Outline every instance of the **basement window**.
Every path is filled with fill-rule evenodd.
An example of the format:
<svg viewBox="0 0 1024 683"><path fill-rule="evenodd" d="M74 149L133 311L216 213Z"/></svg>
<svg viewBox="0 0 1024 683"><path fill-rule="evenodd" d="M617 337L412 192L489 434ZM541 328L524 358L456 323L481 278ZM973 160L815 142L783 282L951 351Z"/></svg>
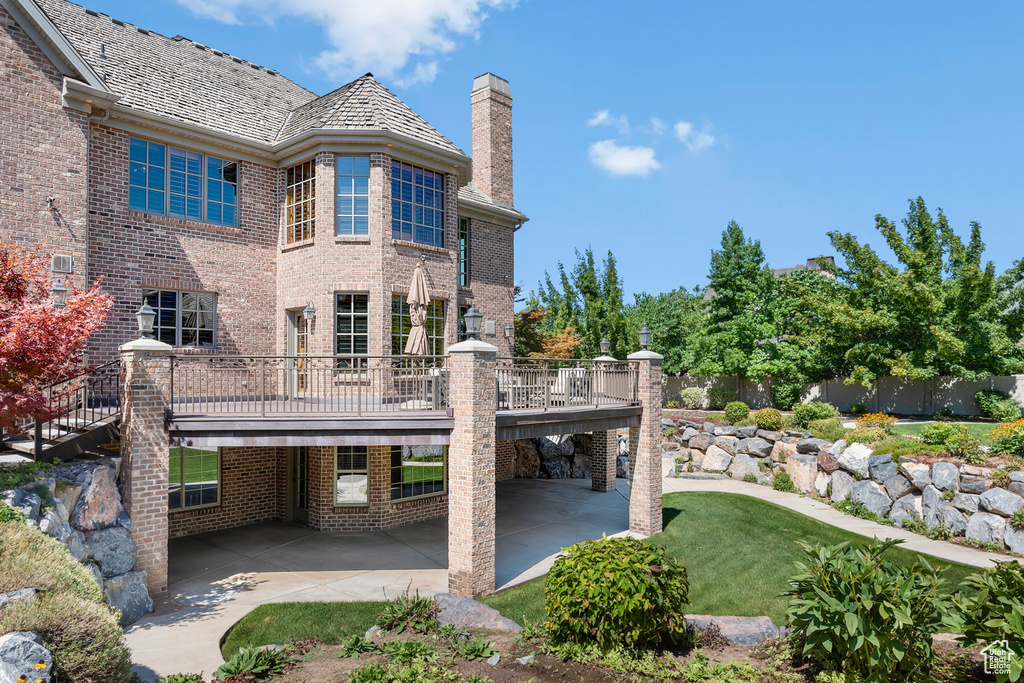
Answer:
<svg viewBox="0 0 1024 683"><path fill-rule="evenodd" d="M444 493L446 489L446 474L447 446L424 446L391 446L391 500L400 500Z"/></svg>
<svg viewBox="0 0 1024 683"><path fill-rule="evenodd" d="M172 512L192 508L204 507L219 504L220 482L220 450L179 447L170 447L169 470L168 510Z"/></svg>

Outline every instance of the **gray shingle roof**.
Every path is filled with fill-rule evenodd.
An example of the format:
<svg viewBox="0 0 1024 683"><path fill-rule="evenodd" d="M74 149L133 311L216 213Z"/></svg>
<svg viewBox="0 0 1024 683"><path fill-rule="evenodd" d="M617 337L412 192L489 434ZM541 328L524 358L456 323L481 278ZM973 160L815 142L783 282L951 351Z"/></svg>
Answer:
<svg viewBox="0 0 1024 683"><path fill-rule="evenodd" d="M526 216L511 206L494 201L471 182L459 189L459 202L470 201L491 206L496 207L506 213L510 213L517 214L525 220Z"/></svg>
<svg viewBox="0 0 1024 683"><path fill-rule="evenodd" d="M35 0L72 45L103 79L109 88L121 98L119 104L263 143L273 143L292 109L316 98L314 94L277 73L181 37L169 38L119 21L63 0Z"/></svg>
<svg viewBox="0 0 1024 683"><path fill-rule="evenodd" d="M360 129L389 130L458 154L466 154L413 111L395 95L373 78L372 74L367 74L328 94L297 107L280 132L278 140L284 140L313 129Z"/></svg>

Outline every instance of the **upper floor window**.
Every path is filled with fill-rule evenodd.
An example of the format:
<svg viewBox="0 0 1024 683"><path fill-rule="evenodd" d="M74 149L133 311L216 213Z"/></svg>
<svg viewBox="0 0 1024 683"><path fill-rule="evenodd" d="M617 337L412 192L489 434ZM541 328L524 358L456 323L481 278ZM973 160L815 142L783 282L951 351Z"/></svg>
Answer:
<svg viewBox="0 0 1024 683"><path fill-rule="evenodd" d="M237 163L167 145L131 138L129 154L129 206L132 210L230 226L236 225Z"/></svg>
<svg viewBox="0 0 1024 683"><path fill-rule="evenodd" d="M369 156L347 156L337 155L336 160L337 188L336 205L336 235L368 235L369 197Z"/></svg>
<svg viewBox="0 0 1024 683"><path fill-rule="evenodd" d="M458 255L458 286L463 287L468 287L469 283L470 265L469 263L470 255L469 247L470 237L469 219L461 218L459 222Z"/></svg>
<svg viewBox="0 0 1024 683"><path fill-rule="evenodd" d="M425 327L428 339L428 355L443 356L445 347L444 331L445 327L445 311L444 300L434 299L427 304ZM402 355L411 329L411 319L409 307L405 295L395 295L392 300L392 353L396 355Z"/></svg>
<svg viewBox="0 0 1024 683"><path fill-rule="evenodd" d="M152 307L156 314L154 322L154 336L161 341L172 346L187 347L213 348L215 339L216 295L212 293L168 290L143 290L144 301Z"/></svg>
<svg viewBox="0 0 1024 683"><path fill-rule="evenodd" d="M392 161L392 229L394 238L440 247L444 246L444 175L397 161Z"/></svg>
<svg viewBox="0 0 1024 683"><path fill-rule="evenodd" d="M340 356L366 355L368 351L368 294L338 293L336 297L336 336L335 353Z"/></svg>
<svg viewBox="0 0 1024 683"><path fill-rule="evenodd" d="M311 160L286 169L285 224L285 240L287 244L313 239L315 235L315 163Z"/></svg>

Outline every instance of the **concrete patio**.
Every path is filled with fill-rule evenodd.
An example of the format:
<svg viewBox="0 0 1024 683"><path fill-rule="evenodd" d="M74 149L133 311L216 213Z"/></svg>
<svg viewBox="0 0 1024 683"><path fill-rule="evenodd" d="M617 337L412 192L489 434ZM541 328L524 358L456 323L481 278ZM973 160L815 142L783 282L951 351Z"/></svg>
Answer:
<svg viewBox="0 0 1024 683"><path fill-rule="evenodd" d="M447 519L443 518L384 531L347 533L322 533L288 522L270 522L174 539L169 542L169 597L158 604L155 612L125 630L136 670L146 681L180 671L187 661L188 671L212 673L223 661L219 649L220 638L233 624L258 605L272 602L381 600L409 589L427 595L447 590ZM577 542L625 532L629 525L627 482L619 480L616 492L592 492L589 479L543 480L514 479L497 483L496 584L500 589L544 575L561 549Z"/></svg>

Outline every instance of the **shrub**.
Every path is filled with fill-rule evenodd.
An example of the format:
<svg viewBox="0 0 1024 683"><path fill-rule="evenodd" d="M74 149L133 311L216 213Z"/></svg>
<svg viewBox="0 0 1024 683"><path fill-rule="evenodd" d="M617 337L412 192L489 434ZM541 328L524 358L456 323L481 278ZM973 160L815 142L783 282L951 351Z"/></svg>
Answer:
<svg viewBox="0 0 1024 683"><path fill-rule="evenodd" d="M933 422L923 426L921 433L922 440L927 444L945 446L952 437L962 435L966 436L969 432L968 428L962 424L947 422Z"/></svg>
<svg viewBox="0 0 1024 683"><path fill-rule="evenodd" d="M619 645L629 648L672 643L682 639L686 629L684 608L689 602L686 566L666 554L665 550L632 538L605 538L599 541L588 541L574 545L556 560L545 581L546 628L554 641L596 645L604 650Z"/></svg>
<svg viewBox="0 0 1024 683"><path fill-rule="evenodd" d="M814 420L808 425L808 429L814 437L834 442L844 438L847 431L842 425L841 421L837 418L827 418L829 419Z"/></svg>
<svg viewBox="0 0 1024 683"><path fill-rule="evenodd" d="M990 476L994 486L1002 488L1006 488L1010 484L1011 480L1010 474L1007 470L1000 468L993 469Z"/></svg>
<svg viewBox="0 0 1024 683"><path fill-rule="evenodd" d="M1001 422L1011 422L1021 419L1021 410L1019 405L1005 392L997 390L981 390L975 394L975 400L983 415Z"/></svg>
<svg viewBox="0 0 1024 683"><path fill-rule="evenodd" d="M706 400L705 393L703 389L699 387L691 387L682 390L680 397L683 407L690 410L696 410L704 407Z"/></svg>
<svg viewBox="0 0 1024 683"><path fill-rule="evenodd" d="M948 438L945 443L945 447L953 455L964 458L968 464L982 464L987 461L987 455L984 454L981 441L965 431L963 434L955 434Z"/></svg>
<svg viewBox="0 0 1024 683"><path fill-rule="evenodd" d="M748 473L744 474L743 479L744 482L753 483L757 483L757 476L749 471Z"/></svg>
<svg viewBox="0 0 1024 683"><path fill-rule="evenodd" d="M858 428L849 432L845 437L849 443L873 443L883 441L889 436L884 429L877 428L868 428L864 429Z"/></svg>
<svg viewBox="0 0 1024 683"><path fill-rule="evenodd" d="M992 441L994 450L1000 453L1018 455L1024 455L1024 419L1020 419L1013 422L1009 422L1001 424L994 430L990 433L989 437Z"/></svg>
<svg viewBox="0 0 1024 683"><path fill-rule="evenodd" d="M750 413L750 410L746 403L737 401L726 404L724 411L728 420L733 424L748 417Z"/></svg>
<svg viewBox="0 0 1024 683"><path fill-rule="evenodd" d="M217 669L217 677L221 679L236 677L245 679L262 678L281 672L289 661L289 657L286 651L278 650L262 649L252 646L246 646L240 648L233 656Z"/></svg>
<svg viewBox="0 0 1024 683"><path fill-rule="evenodd" d="M932 540L948 540L953 537L953 533L950 527L940 524L938 524L930 530L927 533L928 538Z"/></svg>
<svg viewBox="0 0 1024 683"><path fill-rule="evenodd" d="M997 562L996 566L967 576L963 584L967 589L967 593L958 593L954 600L955 605L954 626L963 633L963 643L972 645L977 642L990 643L1005 639L1015 651L1018 668L1024 660L1024 620L1021 616L1024 612L1024 565L1012 561Z"/></svg>
<svg viewBox="0 0 1024 683"><path fill-rule="evenodd" d="M902 456L914 457L932 455L944 455L943 449L923 443L922 441L901 436L896 436L884 440L875 444L873 454L892 454L895 460Z"/></svg>
<svg viewBox="0 0 1024 683"><path fill-rule="evenodd" d="M735 401L735 390L727 387L715 387L707 390L707 401L709 409L714 410L722 410L728 404Z"/></svg>
<svg viewBox="0 0 1024 683"><path fill-rule="evenodd" d="M1009 523L1014 529L1019 530L1024 530L1024 509L1022 509L1017 511L1011 515L1009 519Z"/></svg>
<svg viewBox="0 0 1024 683"><path fill-rule="evenodd" d="M902 528L911 532L924 535L928 533L928 528L926 522L922 520L914 518L915 519L905 519L902 523Z"/></svg>
<svg viewBox="0 0 1024 683"><path fill-rule="evenodd" d="M754 417L755 423L760 429L771 431L778 431L782 429L782 416L779 410L772 408L765 408L756 412Z"/></svg>
<svg viewBox="0 0 1024 683"><path fill-rule="evenodd" d="M883 413L872 413L865 414L857 418L856 422L857 428L864 428L862 429L872 428L881 429L887 433L891 433L892 429L896 422L896 418Z"/></svg>
<svg viewBox="0 0 1024 683"><path fill-rule="evenodd" d="M73 683L126 683L130 674L130 656L116 615L107 604L90 571L74 559L62 544L19 521L1 521L0 526L0 593L32 587L42 590L35 599L15 603L0 611L0 634L15 631L35 631L42 635L53 655L57 680Z"/></svg>
<svg viewBox="0 0 1024 683"><path fill-rule="evenodd" d="M778 491L789 492L795 493L797 491L788 474L785 472L780 471L775 474L772 480L772 488Z"/></svg>
<svg viewBox="0 0 1024 683"><path fill-rule="evenodd" d="M862 404L853 404L850 406L849 413L856 415L862 415L867 413L867 409L866 405Z"/></svg>
<svg viewBox="0 0 1024 683"><path fill-rule="evenodd" d="M358 635L353 635L343 641L339 657L344 658L358 658L360 654L365 653L374 652L378 649L375 643L370 640Z"/></svg>
<svg viewBox="0 0 1024 683"><path fill-rule="evenodd" d="M739 428L752 426L756 426L756 422L752 416L748 416L748 417L732 423L733 426Z"/></svg>
<svg viewBox="0 0 1024 683"><path fill-rule="evenodd" d="M162 683L204 683L204 681L201 674L189 673L176 673L165 679L157 679Z"/></svg>
<svg viewBox="0 0 1024 683"><path fill-rule="evenodd" d="M426 632L435 622L434 616L438 610L437 601L432 597L421 597L418 592L411 596L407 590L401 595L385 603L376 621L376 625L383 630L393 630L397 633L402 633L408 626L420 632Z"/></svg>
<svg viewBox="0 0 1024 683"><path fill-rule="evenodd" d="M794 417L796 424L802 428L807 428L812 421L821 420L839 417L839 411L829 403L817 401L806 403L800 403L793 405Z"/></svg>
<svg viewBox="0 0 1024 683"><path fill-rule="evenodd" d="M666 402L665 407L668 409L676 409L680 408L680 402L675 400L670 400Z"/></svg>
<svg viewBox="0 0 1024 683"><path fill-rule="evenodd" d="M797 564L798 572L789 582L791 601L787 616L796 636L803 644L803 654L828 669L843 670L861 677L867 682L904 681L920 678L922 673L930 670L933 658L932 635L938 631L952 604L942 591L943 579L924 559L909 568L882 558L899 540L876 541L863 548L843 543L834 546L814 547L802 543L808 562Z"/></svg>
<svg viewBox="0 0 1024 683"><path fill-rule="evenodd" d="M486 639L480 637L476 637L468 640L462 640L457 649L460 656L467 660L472 661L486 660L499 652L494 649L494 644Z"/></svg>
<svg viewBox="0 0 1024 683"><path fill-rule="evenodd" d="M24 516L19 511L12 508L5 503L0 502L0 522L24 522Z"/></svg>
<svg viewBox="0 0 1024 683"><path fill-rule="evenodd" d="M795 404L799 402L801 397L802 387L800 384L788 383L772 384L769 390L772 405L779 410L791 410Z"/></svg>

